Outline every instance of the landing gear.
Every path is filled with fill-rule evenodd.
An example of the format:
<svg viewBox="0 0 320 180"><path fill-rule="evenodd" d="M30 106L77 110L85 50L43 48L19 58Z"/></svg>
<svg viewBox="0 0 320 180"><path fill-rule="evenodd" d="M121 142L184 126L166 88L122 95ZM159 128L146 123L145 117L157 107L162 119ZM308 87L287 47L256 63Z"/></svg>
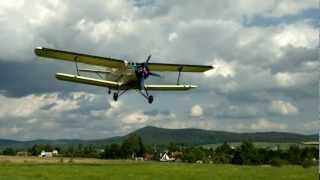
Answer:
<svg viewBox="0 0 320 180"><path fill-rule="evenodd" d="M108 90L108 94L110 95L111 94L111 90L109 88Z"/></svg>
<svg viewBox="0 0 320 180"><path fill-rule="evenodd" d="M151 104L153 103L154 98L151 94L150 96L146 88L144 88L145 92L145 94L143 91L139 90L138 91L143 97L147 99L148 103Z"/></svg>
<svg viewBox="0 0 320 180"><path fill-rule="evenodd" d="M113 100L116 101L117 101L119 96L118 93L115 92L113 95Z"/></svg>
<svg viewBox="0 0 320 180"><path fill-rule="evenodd" d="M150 95L148 98L148 103L151 104L152 104L153 100L153 96Z"/></svg>
<svg viewBox="0 0 320 180"><path fill-rule="evenodd" d="M113 100L116 101L117 101L119 97L128 91L130 89L128 87L124 87L126 88L121 91L120 87L117 92L114 92L113 96ZM110 92L111 94L111 90L109 90Z"/></svg>

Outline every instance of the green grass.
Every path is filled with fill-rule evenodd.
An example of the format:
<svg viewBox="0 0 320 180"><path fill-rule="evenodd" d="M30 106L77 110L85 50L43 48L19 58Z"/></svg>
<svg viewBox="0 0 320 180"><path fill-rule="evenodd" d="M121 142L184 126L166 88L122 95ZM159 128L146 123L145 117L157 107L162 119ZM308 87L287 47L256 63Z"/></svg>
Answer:
<svg viewBox="0 0 320 180"><path fill-rule="evenodd" d="M298 180L308 180L317 179L318 174L316 167L309 168L305 169L300 166L284 166L280 168L267 166L244 166L224 165L202 164L169 163L152 162L118 162L120 161L101 164L47 164L25 163L0 163L0 180L43 179L47 180L52 179L56 180L65 179L76 180L87 179L91 180L100 179L108 179L116 180L120 179L131 180L145 180L154 179L164 180L171 179L169 180L181 179L185 180L194 179L206 179L229 180L280 180L288 180L293 179Z"/></svg>

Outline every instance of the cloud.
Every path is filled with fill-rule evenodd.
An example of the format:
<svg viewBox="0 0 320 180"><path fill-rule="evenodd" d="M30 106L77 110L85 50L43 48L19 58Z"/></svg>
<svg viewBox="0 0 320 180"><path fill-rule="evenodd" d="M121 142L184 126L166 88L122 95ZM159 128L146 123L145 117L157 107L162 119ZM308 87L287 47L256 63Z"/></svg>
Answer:
<svg viewBox="0 0 320 180"><path fill-rule="evenodd" d="M201 106L197 104L198 105L194 105L191 109L190 114L192 117L199 117L203 115L203 110Z"/></svg>
<svg viewBox="0 0 320 180"><path fill-rule="evenodd" d="M236 73L235 71L235 67L230 63L228 63L223 60L218 58L218 59L213 60L212 65L215 68L211 70L204 73L205 76L208 77L215 77L219 76L225 78L230 78L234 77Z"/></svg>
<svg viewBox="0 0 320 180"><path fill-rule="evenodd" d="M259 130L284 130L288 127L287 126L286 124L278 123L273 122L266 119L259 119L259 120L249 126L253 130L261 131Z"/></svg>
<svg viewBox="0 0 320 180"><path fill-rule="evenodd" d="M280 72L278 73L274 76L274 78L275 80L278 85L282 87L288 87L296 85L296 83L295 79L291 76L290 75L288 72Z"/></svg>
<svg viewBox="0 0 320 180"><path fill-rule="evenodd" d="M281 1L273 1L273 5L272 10L267 13L266 16L271 16L278 17L291 15L298 14L298 13L303 11L306 9L310 8L314 8L316 5L316 3L314 1L310 0L303 1L295 0L283 0Z"/></svg>
<svg viewBox="0 0 320 180"><path fill-rule="evenodd" d="M315 75L307 72L279 72L274 75L274 79L277 85L285 88L299 86L304 86L308 84L316 81L317 77L313 76Z"/></svg>
<svg viewBox="0 0 320 180"><path fill-rule="evenodd" d="M275 100L271 102L270 110L275 113L277 113L281 115L290 115L297 114L299 111L297 107L293 105L289 102L287 102L280 100Z"/></svg>
<svg viewBox="0 0 320 180"><path fill-rule="evenodd" d="M173 33L170 33L168 37L168 41L171 42L177 39L178 38L178 34L175 32L171 32Z"/></svg>
<svg viewBox="0 0 320 180"><path fill-rule="evenodd" d="M147 122L149 120L149 116L146 115L141 112L136 112L131 114L130 114L124 118L124 122L128 124L141 124Z"/></svg>
<svg viewBox="0 0 320 180"><path fill-rule="evenodd" d="M300 47L307 47L311 48L316 46L317 40L315 37L317 37L318 31L315 29L303 23L299 23L297 24L284 26L279 28L274 34L272 38L272 40L279 48L287 46Z"/></svg>
<svg viewBox="0 0 320 180"><path fill-rule="evenodd" d="M2 103L0 105L0 118L15 117L25 118L30 117L36 113L40 111L44 111L47 113L60 113L65 111L69 111L79 109L81 101L92 102L94 98L95 98L93 94L89 94L82 92L76 92L68 94L66 97L61 97L61 95L57 93L53 93L38 95L30 95L23 97L15 98L17 97L7 97L3 95L0 95L0 99Z"/></svg>

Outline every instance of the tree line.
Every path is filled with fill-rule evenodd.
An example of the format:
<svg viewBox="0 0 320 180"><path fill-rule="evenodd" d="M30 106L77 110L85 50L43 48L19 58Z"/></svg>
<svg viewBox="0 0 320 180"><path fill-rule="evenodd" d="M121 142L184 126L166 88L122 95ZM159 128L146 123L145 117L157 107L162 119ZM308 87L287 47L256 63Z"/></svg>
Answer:
<svg viewBox="0 0 320 180"><path fill-rule="evenodd" d="M302 148L297 145L292 145L286 149L280 149L278 146L276 149L268 148L262 148L256 147L251 141L243 141L239 147L234 148L227 143L224 143L216 148L205 148L201 146L196 146L181 144L174 144L172 143L165 147L169 155L174 156L174 158L183 162L195 163L196 162L222 164L251 165L258 165L269 164L275 166L280 166L288 164L299 165L306 167L316 165L318 158L318 147L306 147ZM125 159L139 156L142 157L150 154L153 160L159 160L161 151L158 151L151 146L144 145L140 137L136 135L128 137L121 145L115 144L107 145L104 152L101 157L107 159Z"/></svg>
<svg viewBox="0 0 320 180"><path fill-rule="evenodd" d="M205 163L226 164L249 165L256 165L269 164L275 166L279 166L287 164L301 165L305 167L308 167L315 164L318 159L318 147L306 147L302 148L297 145L291 145L289 148L285 149L276 148L276 149L256 147L252 142L246 141L242 142L241 145L235 148L226 143L223 144L214 149L212 148L205 148L201 146L195 146L183 144L174 144L172 143L167 146L157 147L143 144L141 137L136 134L131 134L120 144L115 143L103 146L99 145L82 145L84 144L61 146L55 146L47 144L46 145L36 144L27 150L28 154L36 156L39 155L43 150L47 151L58 150L60 156L67 157L87 157L107 159L133 159L137 157L148 157L148 160L160 160L160 153L167 151L168 155L179 161L193 163L198 162ZM6 148L0 153L4 155L14 155L18 152L11 148Z"/></svg>

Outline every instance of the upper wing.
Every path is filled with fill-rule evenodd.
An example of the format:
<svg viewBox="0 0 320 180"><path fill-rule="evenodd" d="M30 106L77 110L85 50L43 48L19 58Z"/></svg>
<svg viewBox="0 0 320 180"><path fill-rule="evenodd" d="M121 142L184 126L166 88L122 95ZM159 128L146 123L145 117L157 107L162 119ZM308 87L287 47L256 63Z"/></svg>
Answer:
<svg viewBox="0 0 320 180"><path fill-rule="evenodd" d="M204 72L213 69L213 66L199 65L180 64L174 64L156 63L149 63L148 66L151 71L159 71L176 72L180 72L178 71L185 72Z"/></svg>
<svg viewBox="0 0 320 180"><path fill-rule="evenodd" d="M145 85L145 88L150 91L184 91L189 90L193 88L194 88L198 87L194 85Z"/></svg>
<svg viewBox="0 0 320 180"><path fill-rule="evenodd" d="M121 83L116 82L112 81L109 81L97 79L81 76L74 75L62 73L56 73L56 78L60 80L73 82L85 84L98 86L103 87L107 87L111 89L119 89L117 88L121 86Z"/></svg>
<svg viewBox="0 0 320 180"><path fill-rule="evenodd" d="M73 52L64 51L52 49L41 47L39 47L34 50L36 55L41 57L58 59L62 60L75 62L76 61L82 63L93 65L102 66L113 68L120 68L124 65L124 61L122 60L115 59L106 57L102 57L84 54L77 53Z"/></svg>

